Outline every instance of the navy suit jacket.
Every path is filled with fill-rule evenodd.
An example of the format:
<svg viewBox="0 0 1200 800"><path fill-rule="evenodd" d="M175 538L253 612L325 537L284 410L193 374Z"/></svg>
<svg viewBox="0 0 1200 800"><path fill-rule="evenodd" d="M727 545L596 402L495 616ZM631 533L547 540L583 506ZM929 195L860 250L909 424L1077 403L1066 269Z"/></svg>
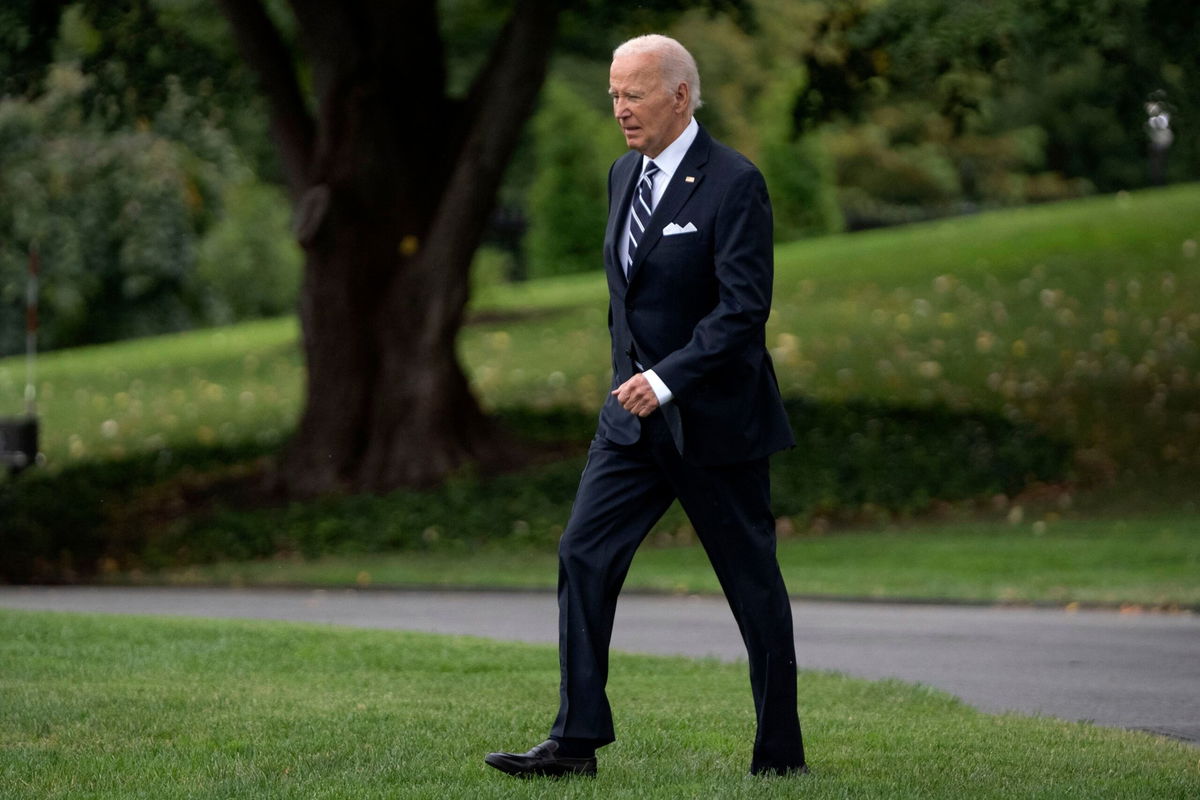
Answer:
<svg viewBox="0 0 1200 800"><path fill-rule="evenodd" d="M661 411L685 460L702 465L729 464L763 457L794 444L765 340L765 324L770 313L773 275L772 214L765 183L758 169L745 157L716 141L702 127L652 214L627 277L619 261L617 245L641 171L642 155L632 150L615 162L608 173L609 213L604 246L604 261L610 293L609 327L612 338L613 390L639 370L635 363L655 371L675 396ZM601 411L598 434L618 444L632 444L640 438L641 418L626 412L611 394ZM691 224L696 232L662 236L663 228L673 222L682 227Z"/></svg>

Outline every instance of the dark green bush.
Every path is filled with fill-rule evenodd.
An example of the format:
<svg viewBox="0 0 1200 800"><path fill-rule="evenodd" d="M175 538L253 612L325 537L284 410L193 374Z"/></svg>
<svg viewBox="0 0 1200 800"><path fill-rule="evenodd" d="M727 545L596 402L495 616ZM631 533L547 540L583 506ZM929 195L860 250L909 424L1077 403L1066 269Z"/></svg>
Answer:
<svg viewBox="0 0 1200 800"><path fill-rule="evenodd" d="M93 576L106 560L127 564L154 547L154 515L137 513L164 484L192 475L213 474L231 464L247 462L264 454L264 446L245 445L240 447L168 449L119 460L86 462L55 473L42 473L33 468L15 477L0 480L0 582L68 582ZM155 504L155 514L169 510L161 504Z"/></svg>
<svg viewBox="0 0 1200 800"><path fill-rule="evenodd" d="M849 512L869 506L900 514L919 513L933 501L956 501L1002 494L1014 495L1032 483L1060 480L1066 476L1071 462L1071 448L1026 426L1014 424L1000 416L978 412L956 412L943 408L896 408L876 401L832 405L794 401L788 404L798 445L773 460L773 489L777 513L784 515Z"/></svg>
<svg viewBox="0 0 1200 800"><path fill-rule="evenodd" d="M283 504L261 491L261 468L242 468L264 454L261 447L164 451L116 462L86 464L55 474L28 473L0 485L0 524L3 528L0 580L10 582L86 580L101 569L158 568L223 559L241 560L295 553L309 558L328 553L355 553L438 547L467 547L499 539L552 548L568 514L595 419L579 412L513 410L502 414L507 426L525 440L562 444L570 454L517 473L491 477L463 474L437 490L331 497L312 502ZM868 507L896 514L917 514L936 500L955 501L1017 493L1031 483L1061 480L1067 476L1071 453L1067 445L997 416L936 409L895 408L876 403L825 405L799 401L788 403L799 445L773 459L775 509L780 516L853 515Z"/></svg>

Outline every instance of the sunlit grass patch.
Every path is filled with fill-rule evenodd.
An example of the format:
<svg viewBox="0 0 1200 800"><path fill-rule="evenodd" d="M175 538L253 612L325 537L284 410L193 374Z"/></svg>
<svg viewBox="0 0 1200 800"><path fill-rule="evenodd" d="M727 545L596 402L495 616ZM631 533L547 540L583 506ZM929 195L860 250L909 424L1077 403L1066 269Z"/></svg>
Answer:
<svg viewBox="0 0 1200 800"><path fill-rule="evenodd" d="M258 443L264 446L278 445L291 430L299 408L303 371L296 343L299 330L294 319L287 318L48 353L39 356L37 367L37 407L41 418L42 448L50 471L84 461L120 459L141 453L168 452L177 447ZM24 381L24 366L19 358L0 360L0 398L19 397L18 385Z"/></svg>

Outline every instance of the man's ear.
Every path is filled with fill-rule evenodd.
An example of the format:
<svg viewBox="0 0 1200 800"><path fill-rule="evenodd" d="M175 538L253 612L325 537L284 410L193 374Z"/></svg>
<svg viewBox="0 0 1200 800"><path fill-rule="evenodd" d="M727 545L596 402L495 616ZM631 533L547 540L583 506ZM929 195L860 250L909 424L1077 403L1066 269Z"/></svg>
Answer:
<svg viewBox="0 0 1200 800"><path fill-rule="evenodd" d="M685 112L688 108L690 96L690 89L687 83L680 83L676 90L674 100L674 108L677 113Z"/></svg>

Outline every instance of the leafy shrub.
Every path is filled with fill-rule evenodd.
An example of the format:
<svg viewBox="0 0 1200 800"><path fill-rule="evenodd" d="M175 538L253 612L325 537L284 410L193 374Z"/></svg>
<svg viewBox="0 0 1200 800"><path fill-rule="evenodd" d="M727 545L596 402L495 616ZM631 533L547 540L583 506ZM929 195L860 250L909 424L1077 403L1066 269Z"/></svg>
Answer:
<svg viewBox="0 0 1200 800"><path fill-rule="evenodd" d="M877 111L872 120L856 125L826 125L820 137L835 166L840 202L852 227L898 224L966 210L1074 198L1092 193L1093 185L1085 179L1066 179L1062 174L1044 170L1046 133L1035 125L993 133L972 132L953 133L947 121L940 119L921 103L913 102Z"/></svg>
<svg viewBox="0 0 1200 800"><path fill-rule="evenodd" d="M781 242L839 231L842 226L841 212L837 205L827 158L812 135L791 140L773 140L764 143L760 166L767 182L772 202L775 241Z"/></svg>

